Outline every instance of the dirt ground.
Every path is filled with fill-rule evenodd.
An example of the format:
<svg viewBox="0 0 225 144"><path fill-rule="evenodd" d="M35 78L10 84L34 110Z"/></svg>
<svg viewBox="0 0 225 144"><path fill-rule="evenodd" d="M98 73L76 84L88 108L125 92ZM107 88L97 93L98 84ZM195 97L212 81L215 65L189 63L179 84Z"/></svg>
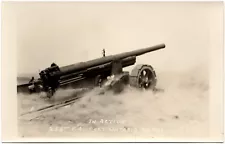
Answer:
<svg viewBox="0 0 225 144"><path fill-rule="evenodd" d="M84 94L83 97L73 104L54 110L45 112L39 115L39 117L31 119L32 118L19 117L19 133L21 137L61 137L88 138L111 137L152 138L207 138L209 131L209 105L208 101L209 97L208 92L208 71L207 67L202 66L191 69L190 71L177 73L167 72L158 72L158 87L164 89L164 92L154 93L150 91L140 91L127 86L124 92L118 95L114 95L110 92L103 95L98 95L96 90L91 91ZM18 94L18 111L19 115L25 112L34 110L54 102L57 102L63 99L75 96L76 90L70 89L58 91L52 101L47 99L42 95L26 95Z"/></svg>

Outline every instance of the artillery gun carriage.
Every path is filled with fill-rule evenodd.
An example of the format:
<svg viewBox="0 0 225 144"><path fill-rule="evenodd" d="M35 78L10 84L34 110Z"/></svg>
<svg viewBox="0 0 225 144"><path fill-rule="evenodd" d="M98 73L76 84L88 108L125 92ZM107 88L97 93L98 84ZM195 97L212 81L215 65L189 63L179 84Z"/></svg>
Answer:
<svg viewBox="0 0 225 144"><path fill-rule="evenodd" d="M115 55L105 56L105 49L103 52L103 57L88 61L84 62L77 63L66 66L60 67L54 63L49 67L43 70L39 74L39 78L37 79L32 78L31 82L17 86L17 92L27 92L31 93L36 92L46 92L49 97L53 96L57 89L66 87L79 88L107 87L107 88L115 90L115 92L119 92L123 90L123 86L126 85L135 86L133 87L148 89L155 89L157 81L156 73L151 65L147 64L140 64L134 67L134 68L130 73L122 70L124 68L136 64L136 57L141 55L161 49L165 48L165 44L161 44L150 47L123 53Z"/></svg>

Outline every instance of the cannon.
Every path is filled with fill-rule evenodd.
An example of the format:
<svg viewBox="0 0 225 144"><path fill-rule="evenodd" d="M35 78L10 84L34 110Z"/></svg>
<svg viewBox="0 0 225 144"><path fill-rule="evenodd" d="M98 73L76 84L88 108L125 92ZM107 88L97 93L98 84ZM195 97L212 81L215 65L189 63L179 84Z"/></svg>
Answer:
<svg viewBox="0 0 225 144"><path fill-rule="evenodd" d="M98 58L90 61L82 62L60 67L56 64L52 62L51 66L39 72L39 78L37 79L32 78L28 84L17 85L17 92L27 92L31 93L36 92L46 92L49 97L53 96L57 89L62 88L68 87L77 88L87 88L102 87L107 89L111 88L119 92L123 89L123 86L128 85L133 86L139 88L149 89L153 89L156 87L157 79L156 74L152 66L148 64L140 64L135 67L130 73L122 70L124 68L136 64L136 57L141 55L161 49L165 48L165 44L160 44L154 46L140 49L128 52L126 52L114 55L105 56L105 50L103 50L103 57Z"/></svg>

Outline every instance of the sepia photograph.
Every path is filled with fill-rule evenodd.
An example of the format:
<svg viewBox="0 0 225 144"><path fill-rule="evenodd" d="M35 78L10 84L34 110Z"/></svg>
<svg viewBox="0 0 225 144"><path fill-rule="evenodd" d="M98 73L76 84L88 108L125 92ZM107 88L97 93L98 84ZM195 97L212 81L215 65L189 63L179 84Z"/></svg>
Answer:
<svg viewBox="0 0 225 144"><path fill-rule="evenodd" d="M101 2L42 2L2 2L2 53L3 57L2 88L2 110L3 116L2 125L4 132L3 139L19 139L25 141L29 139L53 139L71 139L71 141L150 141L222 141L224 136L223 129L223 21L223 2Z"/></svg>

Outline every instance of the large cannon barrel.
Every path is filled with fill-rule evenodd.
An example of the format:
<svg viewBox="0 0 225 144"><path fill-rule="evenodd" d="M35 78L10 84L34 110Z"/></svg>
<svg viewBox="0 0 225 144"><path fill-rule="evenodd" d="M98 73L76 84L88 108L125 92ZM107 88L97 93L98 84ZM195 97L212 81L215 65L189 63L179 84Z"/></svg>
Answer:
<svg viewBox="0 0 225 144"><path fill-rule="evenodd" d="M82 62L66 66L62 67L60 67L60 72L59 70L56 74L57 76L61 76L73 73L79 71L84 70L88 68L100 65L111 62L115 60L121 60L128 57L135 56L143 55L143 54L154 51L165 48L165 44L158 44L160 45L151 46L153 47L143 48L141 49L128 52L126 52L119 54L107 56L99 58L85 62Z"/></svg>

